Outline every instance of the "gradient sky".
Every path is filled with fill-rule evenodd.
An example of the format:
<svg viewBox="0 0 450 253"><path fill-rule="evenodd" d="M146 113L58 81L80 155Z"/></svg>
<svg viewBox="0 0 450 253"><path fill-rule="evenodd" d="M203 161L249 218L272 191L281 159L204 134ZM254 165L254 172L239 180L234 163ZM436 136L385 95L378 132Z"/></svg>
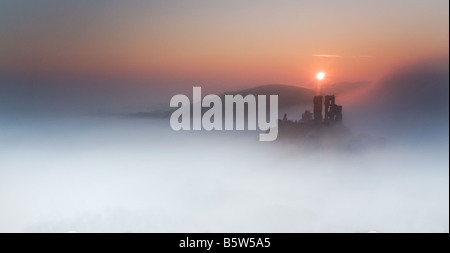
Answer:
<svg viewBox="0 0 450 253"><path fill-rule="evenodd" d="M309 86L318 70L325 71L329 82L376 80L397 66L430 57L449 56L449 4L448 0L344 1L185 1L99 0L95 1L35 0L0 0L0 73L24 73L42 75L100 77L150 80L180 86L191 87L195 84L209 85L219 90L270 83L280 83Z"/></svg>

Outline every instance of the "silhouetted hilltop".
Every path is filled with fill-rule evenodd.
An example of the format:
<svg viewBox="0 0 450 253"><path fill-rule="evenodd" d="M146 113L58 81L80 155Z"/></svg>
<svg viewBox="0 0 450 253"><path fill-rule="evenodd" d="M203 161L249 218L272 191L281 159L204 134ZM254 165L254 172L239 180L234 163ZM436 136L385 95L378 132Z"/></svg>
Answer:
<svg viewBox="0 0 450 253"><path fill-rule="evenodd" d="M282 109L296 108L305 107L303 106L311 107L312 101L314 94L313 90L302 87L278 84L271 84L267 85L258 86L253 88L235 91L227 92L219 95L224 103L224 95L235 95L239 94L245 97L247 95L266 95L268 99L270 95L278 95L278 106L280 110L280 114L286 112ZM141 112L127 114L128 117L137 118L168 118L176 108L169 108L165 111ZM192 94L186 94L191 100L192 102ZM209 108L203 108L202 111L205 112ZM301 111L297 110L299 116ZM203 97L209 94L202 94Z"/></svg>

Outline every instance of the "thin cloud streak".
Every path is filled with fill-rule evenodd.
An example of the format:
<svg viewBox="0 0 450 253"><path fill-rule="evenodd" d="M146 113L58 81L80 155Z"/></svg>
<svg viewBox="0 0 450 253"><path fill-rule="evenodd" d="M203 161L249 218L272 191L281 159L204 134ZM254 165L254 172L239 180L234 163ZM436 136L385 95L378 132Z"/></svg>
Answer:
<svg viewBox="0 0 450 253"><path fill-rule="evenodd" d="M372 58L375 56L367 55L351 56L336 55L328 54L316 54L312 56L317 57L334 58Z"/></svg>

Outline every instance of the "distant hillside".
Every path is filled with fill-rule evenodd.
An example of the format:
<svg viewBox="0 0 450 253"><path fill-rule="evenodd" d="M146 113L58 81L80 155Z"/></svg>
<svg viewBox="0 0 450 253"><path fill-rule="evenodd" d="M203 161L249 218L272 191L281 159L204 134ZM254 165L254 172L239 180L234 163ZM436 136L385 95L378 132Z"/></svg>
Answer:
<svg viewBox="0 0 450 253"><path fill-rule="evenodd" d="M297 116L301 114L298 108L305 107L312 108L312 104L314 93L314 91L306 88L294 86L277 84L271 84L269 85L264 85L248 89L236 91L229 92L219 95L224 103L224 95L235 95L239 94L243 96L249 95L249 94L257 96L258 95L278 95L278 106L281 114L289 111L286 110L291 109L296 112ZM170 117L171 113L177 108L169 108L165 111L149 112L141 112L128 114L127 116L135 118L165 118ZM208 109L203 109L204 112ZM191 100L192 98L188 95Z"/></svg>
<svg viewBox="0 0 450 253"><path fill-rule="evenodd" d="M306 88L294 86L278 84L272 84L268 85L265 85L243 90L225 93L225 95L234 95L239 94L245 96L249 94L258 95L278 95L279 108L287 108L301 106L308 106L312 105L313 95L314 97L314 91Z"/></svg>
<svg viewBox="0 0 450 253"><path fill-rule="evenodd" d="M398 132L413 131L418 131L422 134L428 131L433 131L440 128L445 128L448 136L449 102L449 71L448 58L421 62L415 65L409 66L399 69L377 82L348 107L346 114L352 116L352 124L357 124L371 126L387 132L385 129L394 130Z"/></svg>

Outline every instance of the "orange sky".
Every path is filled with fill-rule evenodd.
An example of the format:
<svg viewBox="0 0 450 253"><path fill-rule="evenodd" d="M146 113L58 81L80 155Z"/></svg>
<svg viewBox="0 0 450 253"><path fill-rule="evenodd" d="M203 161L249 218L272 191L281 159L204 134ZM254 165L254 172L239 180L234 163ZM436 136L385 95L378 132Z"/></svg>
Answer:
<svg viewBox="0 0 450 253"><path fill-rule="evenodd" d="M179 85L191 86L195 83L234 87L278 83L309 86L318 70L327 73L326 82L357 81L370 81L378 79L396 66L429 57L448 56L449 30L449 1L413 1L409 0L383 1L226 1L220 3L216 1L105 1L69 3L63 1L41 0L34 2L6 0L0 3L0 29L2 36L0 46L0 70L4 72L26 72L64 75L99 76L133 78L155 78L179 81L190 80Z"/></svg>

